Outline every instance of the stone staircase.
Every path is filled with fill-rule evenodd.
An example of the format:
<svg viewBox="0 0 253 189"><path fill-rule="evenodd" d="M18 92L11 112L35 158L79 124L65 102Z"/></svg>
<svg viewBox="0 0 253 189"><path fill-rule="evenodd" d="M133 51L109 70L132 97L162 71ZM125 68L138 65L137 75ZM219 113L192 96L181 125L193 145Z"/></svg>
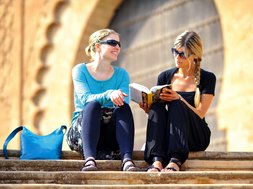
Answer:
<svg viewBox="0 0 253 189"><path fill-rule="evenodd" d="M170 173L125 172L120 171L121 163L119 160L97 160L99 171L93 172L79 172L83 164L83 161L78 153L69 151L63 151L61 160L19 160L19 151L15 150L8 151L10 159L5 160L2 151L0 151L0 188L16 188L20 189L29 188L41 188L45 189L50 188L117 188L121 189L134 188L148 188L152 189L169 188L180 188L184 189L193 188L206 188L210 189L219 188L253 188L253 152L198 152L190 153L189 158L182 166L182 171ZM134 151L134 160L137 166L144 168L148 166L143 160L143 151Z"/></svg>

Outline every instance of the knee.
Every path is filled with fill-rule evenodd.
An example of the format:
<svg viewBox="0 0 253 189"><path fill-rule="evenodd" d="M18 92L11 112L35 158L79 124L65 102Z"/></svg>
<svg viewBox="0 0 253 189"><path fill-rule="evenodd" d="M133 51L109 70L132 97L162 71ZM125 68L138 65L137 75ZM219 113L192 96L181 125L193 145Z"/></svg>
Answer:
<svg viewBox="0 0 253 189"><path fill-rule="evenodd" d="M114 112L112 113L115 115L122 118L127 119L131 119L132 121L133 117L133 116L130 105L126 103L123 105L123 106L115 108Z"/></svg>
<svg viewBox="0 0 253 189"><path fill-rule="evenodd" d="M130 105L126 103L125 102L123 106L122 107L122 108L128 110L126 111L131 111Z"/></svg>
<svg viewBox="0 0 253 189"><path fill-rule="evenodd" d="M170 102L169 107L172 107L172 109L175 108L182 108L184 104L184 102L183 104L181 100L174 100Z"/></svg>
<svg viewBox="0 0 253 189"><path fill-rule="evenodd" d="M121 111L126 112L131 112L131 109L129 104L125 103L123 104L125 105L115 108L115 112L123 112Z"/></svg>
<svg viewBox="0 0 253 189"><path fill-rule="evenodd" d="M159 103L153 103L150 108L151 110L155 110L156 111L162 109L166 108L165 107L165 104Z"/></svg>
<svg viewBox="0 0 253 189"><path fill-rule="evenodd" d="M160 103L153 103L150 108L149 115L157 114L161 114L165 112L166 111L165 106L164 104Z"/></svg>
<svg viewBox="0 0 253 189"><path fill-rule="evenodd" d="M84 109L93 110L100 110L101 108L101 106L99 102L95 101L90 101L92 102L88 102L86 105Z"/></svg>

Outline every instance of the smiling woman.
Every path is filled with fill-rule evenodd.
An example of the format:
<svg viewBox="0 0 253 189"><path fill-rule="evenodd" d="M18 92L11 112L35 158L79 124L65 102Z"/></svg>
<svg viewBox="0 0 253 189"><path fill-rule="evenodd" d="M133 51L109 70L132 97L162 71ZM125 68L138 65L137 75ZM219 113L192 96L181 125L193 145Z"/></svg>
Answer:
<svg viewBox="0 0 253 189"><path fill-rule="evenodd" d="M122 68L116 66L112 66L111 63L117 60L121 47L119 34L113 30L109 29L103 29L93 33L89 39L89 44L85 50L87 55L91 57L91 62L78 64L73 68L72 75L74 87L74 97L75 111L73 112L72 125L67 134L67 141L70 148L81 153L85 160L82 171L94 171L98 170L95 159L112 159L119 158L114 154L119 154L122 161L122 171L134 171L138 170L132 160L132 156L134 140L134 125L132 112L129 104L128 96L129 90L128 86L130 81L128 73Z"/></svg>

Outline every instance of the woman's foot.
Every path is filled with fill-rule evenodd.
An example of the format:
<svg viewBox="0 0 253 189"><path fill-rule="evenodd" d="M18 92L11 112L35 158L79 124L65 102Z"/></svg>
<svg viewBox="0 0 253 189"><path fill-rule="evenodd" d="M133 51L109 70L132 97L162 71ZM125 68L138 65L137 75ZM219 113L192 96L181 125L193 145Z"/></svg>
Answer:
<svg viewBox="0 0 253 189"><path fill-rule="evenodd" d="M159 161L155 161L155 162L145 170L148 172L160 172L163 168L162 163Z"/></svg>
<svg viewBox="0 0 253 189"><path fill-rule="evenodd" d="M171 158L171 159L168 165L163 169L162 168L162 172L173 172L180 171L181 165L180 159L179 161L177 158Z"/></svg>
<svg viewBox="0 0 253 189"><path fill-rule="evenodd" d="M122 167L122 171L130 171L131 172L140 171L140 168L136 167L133 161L131 160L125 160L124 162L123 160Z"/></svg>
<svg viewBox="0 0 253 189"><path fill-rule="evenodd" d="M162 172L173 172L181 170L180 169L177 164L173 163L169 163L163 170L162 168Z"/></svg>
<svg viewBox="0 0 253 189"><path fill-rule="evenodd" d="M98 169L94 158L88 158L84 163L84 165L82 169L80 170L83 171L97 171Z"/></svg>

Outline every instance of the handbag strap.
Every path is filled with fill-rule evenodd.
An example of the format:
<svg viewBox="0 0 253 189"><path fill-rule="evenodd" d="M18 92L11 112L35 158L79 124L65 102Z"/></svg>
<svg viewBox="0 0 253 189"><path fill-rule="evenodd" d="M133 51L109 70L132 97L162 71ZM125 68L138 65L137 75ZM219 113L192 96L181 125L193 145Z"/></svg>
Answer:
<svg viewBox="0 0 253 189"><path fill-rule="evenodd" d="M5 158L6 159L10 159L8 157L7 146L8 144L12 139L19 131L23 130L23 126L20 126L16 128L16 129L12 131L5 141L3 147L3 151Z"/></svg>
<svg viewBox="0 0 253 189"><path fill-rule="evenodd" d="M63 132L63 134L65 134L67 130L67 126L65 125L61 125L61 129Z"/></svg>

